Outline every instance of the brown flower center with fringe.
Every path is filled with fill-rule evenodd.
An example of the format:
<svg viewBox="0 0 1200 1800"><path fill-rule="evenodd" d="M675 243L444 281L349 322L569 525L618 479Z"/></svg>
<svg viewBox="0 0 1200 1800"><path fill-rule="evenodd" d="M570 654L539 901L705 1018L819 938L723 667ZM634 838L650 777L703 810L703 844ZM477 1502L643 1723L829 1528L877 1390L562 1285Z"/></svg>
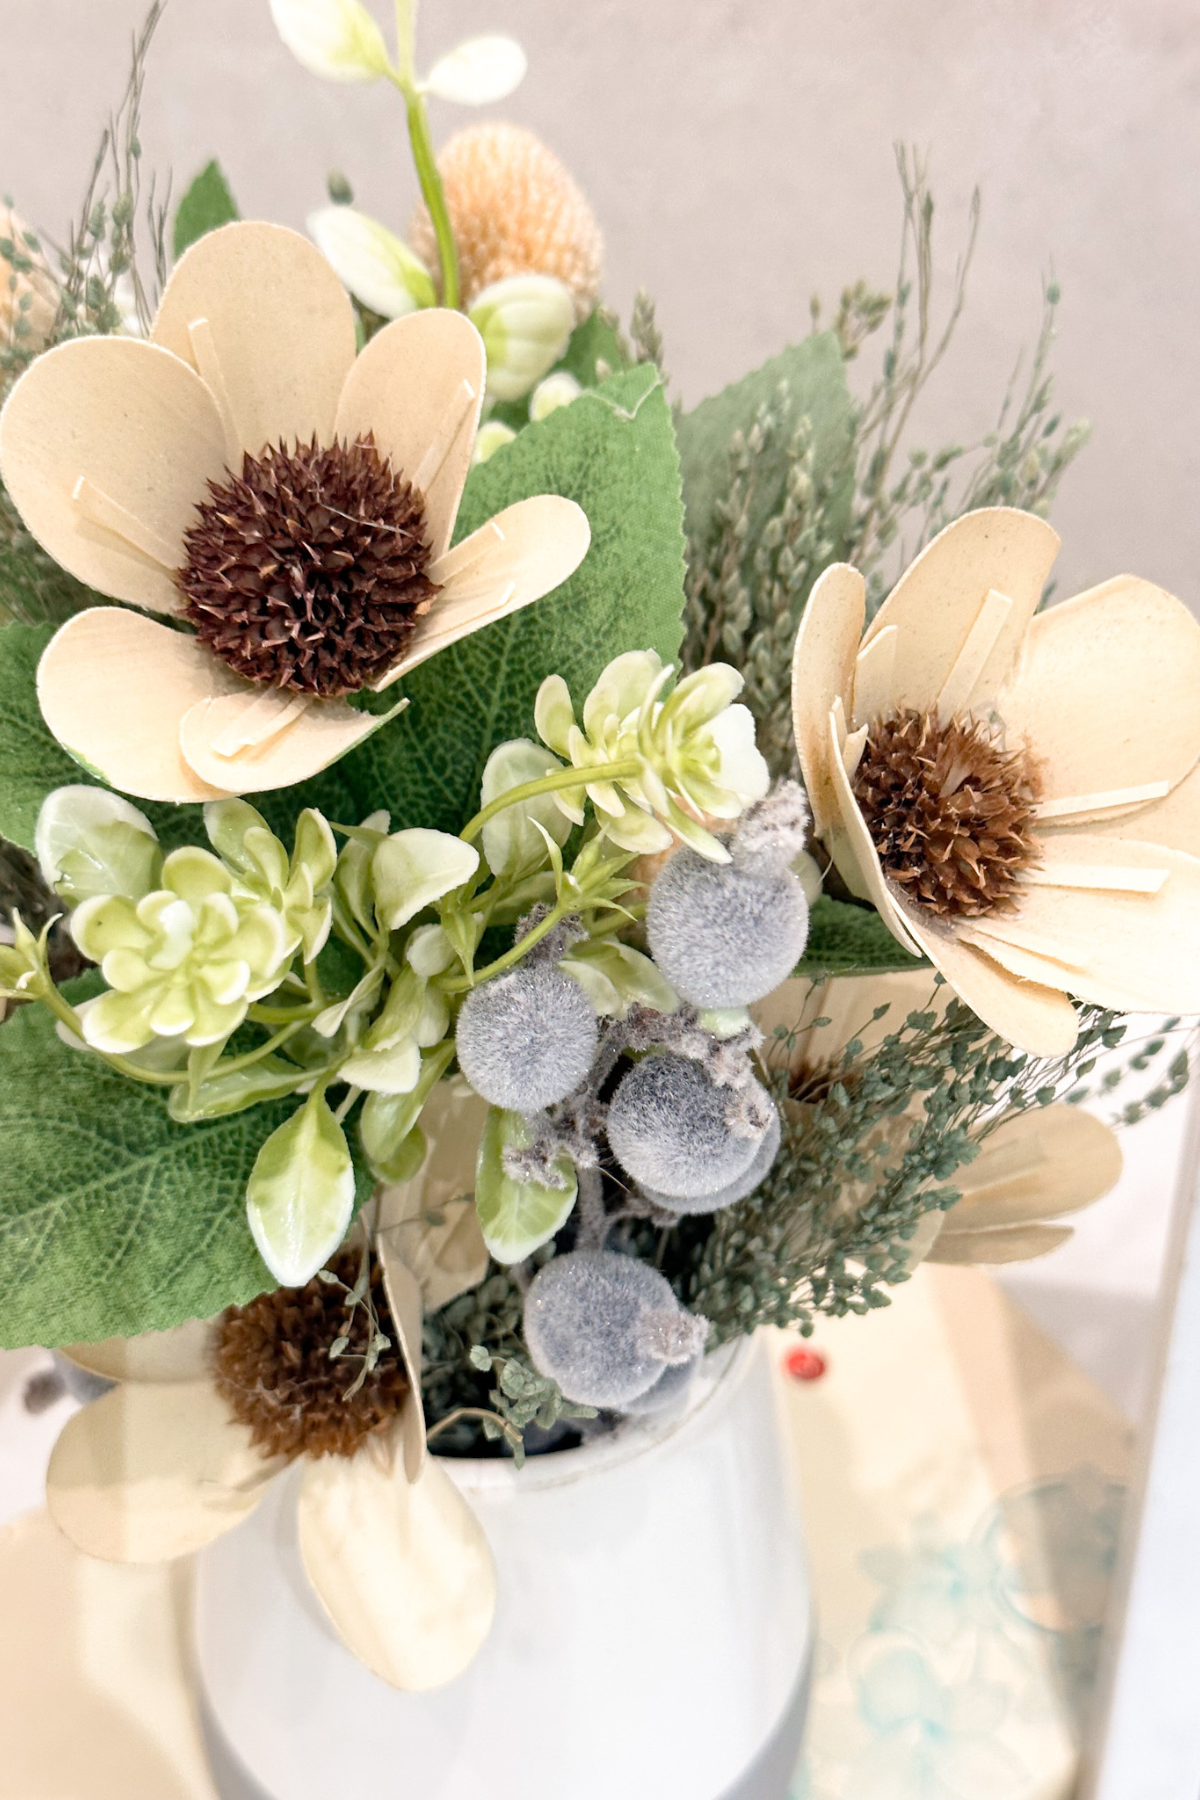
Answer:
<svg viewBox="0 0 1200 1800"><path fill-rule="evenodd" d="M945 918L978 917L993 911L1012 911L1022 875L1038 864L1038 848L1032 829L1042 788L1036 764L1025 750L1005 750L987 723L957 719L943 726L934 715L908 711L872 724L852 788L887 878L901 889L904 898Z"/></svg>
<svg viewBox="0 0 1200 1800"><path fill-rule="evenodd" d="M438 591L426 574L429 558L423 496L390 468L368 435L351 444L267 447L259 456L245 455L241 474L215 485L185 537L186 561L177 578L187 604L183 612L202 642L241 676L254 682L330 698L356 691L380 679L400 657Z"/></svg>
<svg viewBox="0 0 1200 1800"><path fill-rule="evenodd" d="M250 1428L255 1445L267 1456L352 1456L370 1435L384 1428L399 1412L410 1387L395 1341L378 1259L372 1257L370 1298L381 1332L394 1339L354 1393L348 1393L362 1369L372 1330L366 1303L347 1304L362 1267L359 1252L345 1249L328 1265L340 1286L316 1277L303 1288L275 1290L224 1314L217 1326L214 1357L215 1386L237 1419ZM331 1359L329 1350L342 1339L348 1340L340 1355Z"/></svg>

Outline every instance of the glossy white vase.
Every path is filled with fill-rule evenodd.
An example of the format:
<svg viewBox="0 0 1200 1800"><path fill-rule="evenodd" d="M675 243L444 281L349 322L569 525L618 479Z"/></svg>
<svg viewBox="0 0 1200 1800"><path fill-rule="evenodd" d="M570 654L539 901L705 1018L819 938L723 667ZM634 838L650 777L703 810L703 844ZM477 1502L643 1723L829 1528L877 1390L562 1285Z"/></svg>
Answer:
<svg viewBox="0 0 1200 1800"><path fill-rule="evenodd" d="M197 1579L195 1651L214 1776L224 1800L329 1800L330 1794L377 1793L384 1800L786 1800L803 1728L812 1640L810 1590L764 1345L750 1341L708 1360L677 1417L629 1421L611 1436L573 1450L531 1458L520 1472L507 1460L448 1461L447 1467L476 1510L495 1552L499 1592L494 1628L480 1656L460 1678L432 1694L399 1694L365 1669L336 1640L306 1582L295 1546L295 1488L285 1481L253 1517L202 1554Z"/></svg>

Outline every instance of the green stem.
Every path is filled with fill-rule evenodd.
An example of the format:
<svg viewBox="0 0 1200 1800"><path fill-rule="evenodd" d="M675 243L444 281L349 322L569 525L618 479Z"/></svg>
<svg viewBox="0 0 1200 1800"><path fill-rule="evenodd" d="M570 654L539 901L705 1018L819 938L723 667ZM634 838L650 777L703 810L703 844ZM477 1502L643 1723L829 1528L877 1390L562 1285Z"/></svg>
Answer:
<svg viewBox="0 0 1200 1800"><path fill-rule="evenodd" d="M90 1052L99 1056L109 1066L128 1077L147 1084L176 1086L185 1077L183 1071L173 1074L143 1070L119 1054L96 1051L87 1046ZM49 981L46 994L39 996L58 1019L77 1037L86 1044L79 1015L63 997L55 985Z"/></svg>
<svg viewBox="0 0 1200 1800"><path fill-rule="evenodd" d="M442 304L456 310L460 304L458 257L441 178L438 171L423 98L403 72L397 72L391 77L404 98L411 149L423 196L431 218L438 249L442 287Z"/></svg>
<svg viewBox="0 0 1200 1800"><path fill-rule="evenodd" d="M518 962L569 913L578 911L578 903L557 905L542 921L523 936L503 955L481 970L475 970L467 976L450 981L442 980L439 984L445 994L466 992L479 983L488 980Z"/></svg>
<svg viewBox="0 0 1200 1800"><path fill-rule="evenodd" d="M459 834L463 842L470 843L490 820L508 807L558 791L573 788L582 788L593 782L616 782L635 779L641 770L640 758L632 758L584 768L563 768L545 776L510 789L480 811Z"/></svg>
<svg viewBox="0 0 1200 1800"><path fill-rule="evenodd" d="M453 1410L428 1429L426 1435L427 1442L462 1419L471 1418L494 1421L508 1442L514 1446L521 1445L523 1441L520 1434L513 1425L498 1414L487 1409L464 1406Z"/></svg>

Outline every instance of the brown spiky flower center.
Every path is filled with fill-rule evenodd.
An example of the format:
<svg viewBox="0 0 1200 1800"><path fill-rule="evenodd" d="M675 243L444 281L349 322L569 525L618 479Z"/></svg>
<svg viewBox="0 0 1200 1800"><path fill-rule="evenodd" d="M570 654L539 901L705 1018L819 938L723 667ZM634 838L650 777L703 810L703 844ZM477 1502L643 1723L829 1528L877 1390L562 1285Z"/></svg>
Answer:
<svg viewBox="0 0 1200 1800"><path fill-rule="evenodd" d="M438 590L426 575L430 558L423 496L392 469L368 435L352 443L266 447L259 456L245 455L240 474L209 486L210 494L185 537L185 562L177 578L187 604L182 614L214 653L248 681L330 698L359 690L380 679L401 656Z"/></svg>
<svg viewBox="0 0 1200 1800"><path fill-rule="evenodd" d="M1025 749L1006 749L991 724L970 719L955 719L943 725L934 714L905 711L872 724L853 783L855 796L887 877L909 901L945 918L975 918L993 911L1012 911L1021 879L1040 859L1033 827L1042 787L1036 764Z"/></svg>
<svg viewBox="0 0 1200 1800"><path fill-rule="evenodd" d="M214 1383L236 1418L250 1429L254 1443L266 1457L353 1455L370 1435L384 1428L398 1413L410 1388L392 1328L378 1259L372 1258L370 1286L371 1306L348 1303L361 1267L360 1253L345 1249L329 1264L338 1286L316 1277L303 1288L277 1290L226 1312L217 1325L214 1353ZM371 1311L391 1343L354 1393L349 1392L362 1368L372 1330ZM349 1340L335 1359L329 1353L344 1338Z"/></svg>

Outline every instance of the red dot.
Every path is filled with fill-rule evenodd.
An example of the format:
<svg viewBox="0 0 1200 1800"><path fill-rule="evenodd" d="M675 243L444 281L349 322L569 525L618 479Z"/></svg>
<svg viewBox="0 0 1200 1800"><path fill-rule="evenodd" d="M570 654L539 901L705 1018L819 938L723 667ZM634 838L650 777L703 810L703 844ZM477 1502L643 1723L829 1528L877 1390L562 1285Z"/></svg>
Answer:
<svg viewBox="0 0 1200 1800"><path fill-rule="evenodd" d="M784 1359L785 1370L792 1378L801 1381L814 1381L824 1375L827 1366L824 1356L814 1349L804 1346L798 1346L788 1351Z"/></svg>

